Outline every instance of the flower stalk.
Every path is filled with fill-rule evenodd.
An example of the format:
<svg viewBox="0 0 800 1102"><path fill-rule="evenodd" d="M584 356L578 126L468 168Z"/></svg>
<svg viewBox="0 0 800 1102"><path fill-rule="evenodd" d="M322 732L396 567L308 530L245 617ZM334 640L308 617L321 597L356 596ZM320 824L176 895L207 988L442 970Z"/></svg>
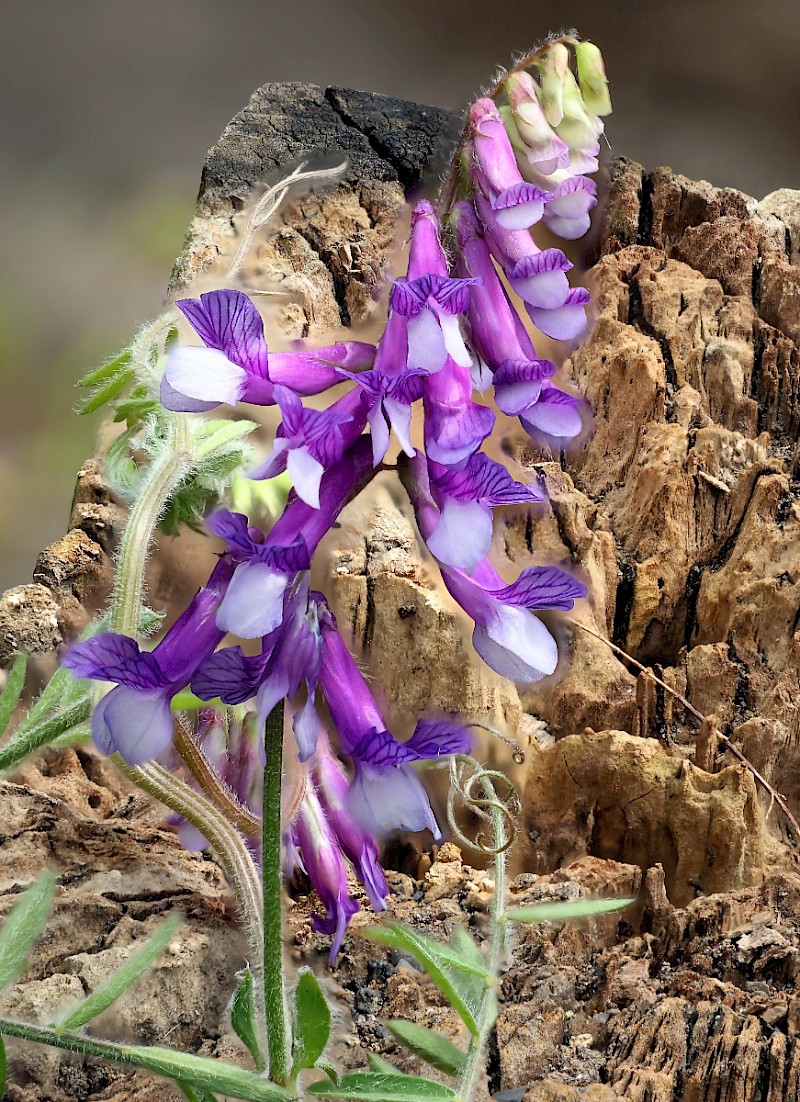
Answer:
<svg viewBox="0 0 800 1102"><path fill-rule="evenodd" d="M284 705L282 701L272 709L267 718L264 737L266 758L263 790L262 836L263 964L263 984L268 1046L269 1077L276 1083L286 1085L289 1075L289 1043L288 1018L284 977L283 940L283 914L281 802L283 747Z"/></svg>

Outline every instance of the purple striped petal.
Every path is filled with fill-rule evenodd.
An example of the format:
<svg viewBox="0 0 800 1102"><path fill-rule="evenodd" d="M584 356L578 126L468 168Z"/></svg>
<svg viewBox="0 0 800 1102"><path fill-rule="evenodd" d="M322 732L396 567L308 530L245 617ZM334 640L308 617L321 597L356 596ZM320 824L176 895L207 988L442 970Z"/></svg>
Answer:
<svg viewBox="0 0 800 1102"><path fill-rule="evenodd" d="M481 284L483 280L479 277L459 278L454 277L432 279L431 298L438 308L447 315L455 315L465 312L469 305L471 290L473 286Z"/></svg>
<svg viewBox="0 0 800 1102"><path fill-rule="evenodd" d="M551 566L526 568L522 571L516 581L506 586L490 591L495 598L503 603L533 610L543 610L548 609L566 611L572 610L575 601L586 596L587 590L585 586L564 570Z"/></svg>
<svg viewBox="0 0 800 1102"><path fill-rule="evenodd" d="M208 347L222 351L228 359L250 373L268 379L268 354L261 317L250 299L240 291L225 289L202 294L199 300L185 299L176 303Z"/></svg>
<svg viewBox="0 0 800 1102"><path fill-rule="evenodd" d="M523 412L537 401L541 393L543 380L552 377L557 371L556 365L546 360L534 360L519 359L505 361L495 373L494 379L495 399L499 408L508 415L515 416Z"/></svg>
<svg viewBox="0 0 800 1102"><path fill-rule="evenodd" d="M465 754L470 752L472 740L468 730L451 719L423 719L418 722L413 735L405 744L406 748L413 751L419 759L436 758L456 753Z"/></svg>
<svg viewBox="0 0 800 1102"><path fill-rule="evenodd" d="M563 306L569 294L569 284L565 274L573 266L560 249L547 249L521 258L508 272L509 281L516 292L526 303L539 309L550 310Z"/></svg>
<svg viewBox="0 0 800 1102"><path fill-rule="evenodd" d="M530 228L541 220L545 212L545 205L552 198L551 194L523 180L503 190L491 203L499 224L505 228L514 230Z"/></svg>
<svg viewBox="0 0 800 1102"><path fill-rule="evenodd" d="M151 653L141 651L139 645L133 638L115 633L103 633L70 647L62 659L62 665L72 670L76 677L116 682L134 689L147 690L164 687L167 683L156 657Z"/></svg>
<svg viewBox="0 0 800 1102"><path fill-rule="evenodd" d="M485 504L494 507L504 505L545 501L545 495L538 486L521 484L514 479L503 465L491 459L481 451L473 455L459 468L441 466L436 464L431 464L432 485L441 495L465 502L481 501Z"/></svg>

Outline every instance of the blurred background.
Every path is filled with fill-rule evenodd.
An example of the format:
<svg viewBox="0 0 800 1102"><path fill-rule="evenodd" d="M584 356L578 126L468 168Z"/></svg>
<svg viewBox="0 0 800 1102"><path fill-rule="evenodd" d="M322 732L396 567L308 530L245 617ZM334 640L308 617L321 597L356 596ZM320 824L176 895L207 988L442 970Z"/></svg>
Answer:
<svg viewBox="0 0 800 1102"><path fill-rule="evenodd" d="M0 234L3 256L0 286L0 589L29 580L37 552L65 531L75 471L93 450L99 419L74 417L76 379L122 346L133 329L159 311L166 280L190 219L205 152L261 82L293 79L362 88L453 108L463 107L495 69L551 31L573 27L603 49L615 110L606 128L613 151L655 167L664 163L689 176L736 187L760 198L778 187L800 187L800 145L796 128L800 103L800 5L789 0L650 0L558 2L554 0L402 0L308 0L285 4L266 0L10 0L0 5Z"/></svg>

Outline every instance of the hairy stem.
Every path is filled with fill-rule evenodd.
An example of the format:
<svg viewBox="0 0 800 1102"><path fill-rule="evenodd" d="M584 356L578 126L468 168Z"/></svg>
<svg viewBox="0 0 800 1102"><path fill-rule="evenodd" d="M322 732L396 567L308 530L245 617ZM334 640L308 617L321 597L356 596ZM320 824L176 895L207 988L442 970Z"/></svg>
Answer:
<svg viewBox="0 0 800 1102"><path fill-rule="evenodd" d="M254 838L259 836L261 825L260 819L247 809L225 783L204 755L200 746L189 728L182 718L178 715L174 739L174 745L202 790L223 815L229 823L244 834Z"/></svg>
<svg viewBox="0 0 800 1102"><path fill-rule="evenodd" d="M9 742L0 751L0 772L10 768L34 752L70 730L83 724L88 718L91 712L91 701L88 694L50 718L34 726L18 730Z"/></svg>
<svg viewBox="0 0 800 1102"><path fill-rule="evenodd" d="M110 617L110 630L135 637L137 633L144 592L145 568L154 531L173 492L185 478L191 467L191 451L185 417L180 415L169 418L169 437L144 472L137 498L131 510L120 546Z"/></svg>
<svg viewBox="0 0 800 1102"><path fill-rule="evenodd" d="M262 823L262 859L264 995L267 1023L269 1074L274 1082L285 1085L288 1079L289 1067L287 1012L283 960L283 930L281 838L281 805L284 705L282 700L268 716L265 731L266 763L264 773Z"/></svg>
<svg viewBox="0 0 800 1102"><path fill-rule="evenodd" d="M116 763L123 773L139 787L185 819L206 837L219 858L236 895L248 944L251 969L256 980L256 991L263 991L263 947L261 883L252 857L242 837L212 802L158 764L153 762L140 766L130 766L118 755L114 755ZM258 1008L263 1013L263 1004Z"/></svg>
<svg viewBox="0 0 800 1102"><path fill-rule="evenodd" d="M480 1076L485 1074L485 1051L488 1038L496 1018L497 1008L497 990L501 967L507 951L507 925L502 918L505 907L507 883L506 855L508 850L509 836L507 832L507 819L500 804L491 779L485 778L483 785L485 798L489 803L494 842L493 846L495 882L490 914L487 969L489 974L489 984L483 998L477 1017L478 1034L471 1038L464 1069L458 1085L457 1096L463 1102L468 1102L475 1097L476 1085Z"/></svg>

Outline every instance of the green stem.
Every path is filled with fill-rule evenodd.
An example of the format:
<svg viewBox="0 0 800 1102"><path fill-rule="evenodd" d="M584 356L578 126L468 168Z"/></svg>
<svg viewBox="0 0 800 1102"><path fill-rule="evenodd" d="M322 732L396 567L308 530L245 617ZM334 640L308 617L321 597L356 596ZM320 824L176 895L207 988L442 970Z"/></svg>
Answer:
<svg viewBox="0 0 800 1102"><path fill-rule="evenodd" d="M285 1091L251 1072L215 1059L201 1057L155 1046L130 1046L92 1039L78 1033L57 1030L0 1018L0 1035L7 1035L130 1066L139 1067L176 1081L184 1080L193 1085L250 1102L289 1102L291 1096Z"/></svg>
<svg viewBox="0 0 800 1102"><path fill-rule="evenodd" d="M0 750L0 772L7 770L38 749L46 745L52 740L86 721L91 713L91 702L87 694L63 711L56 714L49 719L33 727L18 730L6 746Z"/></svg>
<svg viewBox="0 0 800 1102"><path fill-rule="evenodd" d="M497 1007L497 990L501 968L507 949L507 923L503 922L507 884L506 860L508 837L505 817L495 806L491 812L494 841L495 884L490 913L487 968L489 975L489 983L477 1016L478 1034L471 1038L465 1064L457 1090L457 1097L463 1102L471 1102L475 1095L478 1078L486 1072L485 1050L488 1037L496 1019ZM487 800L496 801L498 797L490 780L484 782L484 789Z"/></svg>
<svg viewBox="0 0 800 1102"><path fill-rule="evenodd" d="M121 543L117 564L116 580L110 616L110 629L133 637L137 634L144 592L145 572L152 537L159 520L172 494L184 479L191 466L191 450L184 417L179 415L169 419L169 436L145 470L136 501L131 510Z"/></svg>
<svg viewBox="0 0 800 1102"><path fill-rule="evenodd" d="M208 798L156 763L150 763L136 767L127 765L118 754L113 759L123 773L139 787L185 819L203 833L218 856L236 895L248 944L250 966L256 980L256 989L260 994L264 986L261 883L254 862L242 837ZM262 1001L258 1007L261 1020L266 1016Z"/></svg>
<svg viewBox="0 0 800 1102"><path fill-rule="evenodd" d="M284 980L282 904L281 811L284 706L282 700L272 711L267 720L265 731L266 766L264 772L262 826L262 864L264 999L266 1010L270 1079L282 1085L286 1085L289 1073L287 1010Z"/></svg>

